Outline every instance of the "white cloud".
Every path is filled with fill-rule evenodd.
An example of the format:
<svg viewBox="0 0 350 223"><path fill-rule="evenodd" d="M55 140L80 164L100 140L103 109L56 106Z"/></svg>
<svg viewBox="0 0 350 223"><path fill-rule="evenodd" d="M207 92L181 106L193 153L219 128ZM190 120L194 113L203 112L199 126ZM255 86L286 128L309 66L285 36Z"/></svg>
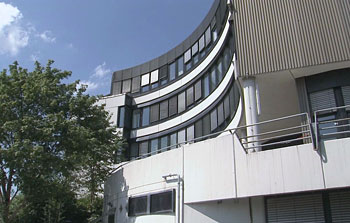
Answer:
<svg viewBox="0 0 350 223"><path fill-rule="evenodd" d="M37 52L30 55L31 62L32 61L34 62L39 61L40 57L39 56L40 52Z"/></svg>
<svg viewBox="0 0 350 223"><path fill-rule="evenodd" d="M52 36L52 32L48 30L45 31L40 34L37 34L37 36L41 38L44 41L48 43L52 43L56 42L56 37L54 37Z"/></svg>
<svg viewBox="0 0 350 223"><path fill-rule="evenodd" d="M25 29L27 28L21 26L20 21L23 17L21 13L18 8L6 3L0 2L0 54L9 54L13 56L17 55L20 49L26 47L29 41L30 29Z"/></svg>
<svg viewBox="0 0 350 223"><path fill-rule="evenodd" d="M92 76L95 77L102 78L106 76L107 74L111 72L111 70L106 67L106 62L101 63L103 64L97 66L94 70L94 72Z"/></svg>
<svg viewBox="0 0 350 223"><path fill-rule="evenodd" d="M99 87L98 83L97 83L90 81L80 81L78 88L80 88L85 87L87 90L87 92L97 89L98 85Z"/></svg>

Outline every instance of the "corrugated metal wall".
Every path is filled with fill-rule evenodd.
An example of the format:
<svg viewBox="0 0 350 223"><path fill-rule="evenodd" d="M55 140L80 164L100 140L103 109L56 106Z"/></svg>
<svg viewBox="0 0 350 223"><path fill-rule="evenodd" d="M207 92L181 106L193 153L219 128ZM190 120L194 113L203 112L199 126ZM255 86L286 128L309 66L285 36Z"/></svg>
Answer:
<svg viewBox="0 0 350 223"><path fill-rule="evenodd" d="M246 76L297 68L342 61L350 60L350 0L235 0L235 27L237 35L237 48L239 65L242 76Z"/></svg>

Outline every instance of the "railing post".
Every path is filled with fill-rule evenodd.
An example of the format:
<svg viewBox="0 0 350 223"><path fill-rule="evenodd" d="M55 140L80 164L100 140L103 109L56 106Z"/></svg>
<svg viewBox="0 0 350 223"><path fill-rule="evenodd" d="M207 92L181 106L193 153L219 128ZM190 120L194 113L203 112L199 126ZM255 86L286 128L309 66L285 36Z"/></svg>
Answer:
<svg viewBox="0 0 350 223"><path fill-rule="evenodd" d="M315 140L316 148L314 149L318 150L319 148L319 131L318 124L317 111L315 111L314 114L315 123L314 124Z"/></svg>

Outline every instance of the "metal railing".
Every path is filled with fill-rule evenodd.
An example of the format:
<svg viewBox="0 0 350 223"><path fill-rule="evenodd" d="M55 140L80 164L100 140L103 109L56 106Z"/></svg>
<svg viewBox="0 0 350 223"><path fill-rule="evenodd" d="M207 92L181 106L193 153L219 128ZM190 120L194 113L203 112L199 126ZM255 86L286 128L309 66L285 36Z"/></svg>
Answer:
<svg viewBox="0 0 350 223"><path fill-rule="evenodd" d="M236 129L246 129L255 125L262 127L267 126L269 130L267 131L262 131L256 134L248 136L243 136L239 137L240 140L243 146L246 151L255 151L285 147L291 145L310 143L314 145L314 140L312 126L310 118L308 113L302 113L261 122L255 124L239 127ZM276 129L272 128L273 124L277 126ZM287 122L287 124L285 123L282 122Z"/></svg>
<svg viewBox="0 0 350 223"><path fill-rule="evenodd" d="M350 109L349 105L345 106L341 106L318 110L314 112L314 122L316 147L319 148L320 141L326 139L330 139L350 137L350 119L347 114L347 109Z"/></svg>
<svg viewBox="0 0 350 223"><path fill-rule="evenodd" d="M203 136L184 141L176 144L161 148L155 151L149 152L133 158L129 161L122 164L117 167L113 172L125 165L133 161L138 160L160 153L170 150L174 149L179 148L183 145L201 141L207 139L213 138L223 133L228 132L232 135L236 133L246 154L250 151L257 151L257 148L263 148L261 149L272 148L278 148L288 146L293 143L298 144L302 144L311 143L315 146L314 142L313 131L311 121L308 113L302 113L270 120L261 122L251 125L247 125L221 131L220 131ZM258 134L250 136L244 136L244 133L248 128L256 125L261 126L268 125L272 124L276 124L277 125L276 129L271 130L263 132L261 132ZM292 123L297 123L296 125L288 126L284 126L280 124L284 121ZM243 134L239 134L240 131Z"/></svg>

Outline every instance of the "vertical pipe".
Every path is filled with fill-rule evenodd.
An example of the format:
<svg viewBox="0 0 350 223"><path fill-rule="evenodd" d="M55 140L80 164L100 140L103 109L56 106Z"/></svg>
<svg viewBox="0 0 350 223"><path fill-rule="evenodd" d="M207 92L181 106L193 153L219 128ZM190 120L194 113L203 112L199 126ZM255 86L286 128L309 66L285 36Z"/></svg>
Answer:
<svg viewBox="0 0 350 223"><path fill-rule="evenodd" d="M247 142L252 141L257 141L259 137L255 136L259 133L258 129L258 126L253 124L259 123L258 122L258 116L257 99L257 95L255 79L254 77L250 77L248 78L244 78L243 81L243 90L244 102L245 110L246 124L249 125L254 125L252 126L247 127L246 132L247 130ZM259 143L255 142L254 142L246 144L248 145L248 151L251 152L256 151L260 151ZM252 148L252 147L256 147L257 148Z"/></svg>

